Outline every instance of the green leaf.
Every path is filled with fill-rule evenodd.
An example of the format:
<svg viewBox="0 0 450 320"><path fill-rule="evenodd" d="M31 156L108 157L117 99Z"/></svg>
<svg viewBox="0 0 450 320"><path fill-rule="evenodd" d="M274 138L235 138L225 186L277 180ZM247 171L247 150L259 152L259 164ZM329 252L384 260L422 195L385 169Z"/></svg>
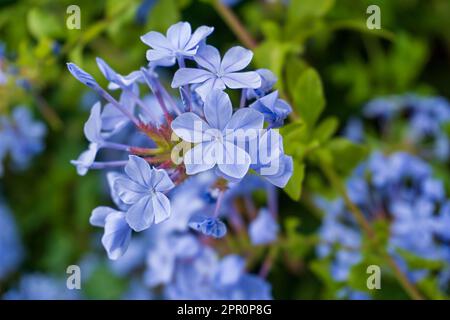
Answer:
<svg viewBox="0 0 450 320"><path fill-rule="evenodd" d="M314 131L312 135L313 138L318 140L321 144L329 140L336 132L338 128L339 122L337 118L335 117L328 117L317 126L314 130Z"/></svg>
<svg viewBox="0 0 450 320"><path fill-rule="evenodd" d="M396 250L399 254L407 263L410 268L415 269L440 270L446 265L443 261L426 259L422 257L416 255L406 250L400 248L396 248Z"/></svg>
<svg viewBox="0 0 450 320"><path fill-rule="evenodd" d="M294 96L293 94L295 108L300 116L310 129L314 128L316 122L324 108L325 102L321 79L317 72L312 68L308 68L299 78L295 87Z"/></svg>
<svg viewBox="0 0 450 320"><path fill-rule="evenodd" d="M297 201L300 199L304 177L305 171L305 165L297 160L295 158L294 161L294 168L293 175L284 189L284 190L293 200Z"/></svg>
<svg viewBox="0 0 450 320"><path fill-rule="evenodd" d="M27 19L27 24L29 31L33 36L37 38L50 37L50 38L59 37L64 34L63 26L65 26L62 19L59 19L54 15L49 12L37 8L33 8L28 12Z"/></svg>
<svg viewBox="0 0 450 320"><path fill-rule="evenodd" d="M314 234L310 235L305 235L301 233L299 229L301 224L301 222L299 218L295 216L287 216L284 222L284 226L286 237L285 241L283 241L283 249L289 256L289 258L300 259L306 256L314 247L317 242L317 235Z"/></svg>
<svg viewBox="0 0 450 320"><path fill-rule="evenodd" d="M151 13L146 26L146 30L153 30L163 32L165 33L168 28L173 24L180 20L180 13L177 5L177 1L173 0L159 0L154 6Z"/></svg>
<svg viewBox="0 0 450 320"><path fill-rule="evenodd" d="M334 167L342 174L345 175L349 174L353 168L363 160L366 156L368 151L366 147L362 145L357 144L347 139L343 138L334 138L328 142L325 146L325 150L330 152L331 159L327 159L333 162Z"/></svg>
<svg viewBox="0 0 450 320"><path fill-rule="evenodd" d="M445 300L446 298L444 294L440 291L438 278L430 275L420 280L417 284L417 285L421 292L423 292L429 299L436 300Z"/></svg>
<svg viewBox="0 0 450 320"><path fill-rule="evenodd" d="M303 20L308 17L312 17L316 18L324 16L334 5L334 0L291 0L288 12L288 20L292 21L296 21Z"/></svg>

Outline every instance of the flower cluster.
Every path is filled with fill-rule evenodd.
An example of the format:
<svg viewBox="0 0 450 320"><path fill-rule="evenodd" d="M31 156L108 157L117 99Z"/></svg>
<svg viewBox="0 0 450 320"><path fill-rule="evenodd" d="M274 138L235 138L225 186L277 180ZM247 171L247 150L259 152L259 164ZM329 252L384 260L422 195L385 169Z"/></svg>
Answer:
<svg viewBox="0 0 450 320"><path fill-rule="evenodd" d="M112 269L117 275L131 277L133 283L141 283L141 292L145 292L155 298L175 299L271 299L271 285L262 278L245 271L245 261L243 257L233 254L228 254L221 258L213 248L214 243L211 238L204 236L196 237L190 230L188 223L193 218L214 207L210 190L214 182L214 175L206 173L193 177L177 188L171 195L172 210L179 213L176 219L168 219L165 223L156 225L139 234L130 241L128 250L121 259L111 260L110 264ZM267 187L267 182L260 180L256 181L252 178L230 187L224 196L229 208L223 208L218 215L229 218L231 228L241 234L247 229L254 245L261 245L270 243L276 240L278 228L275 218L269 214L267 209L260 209L264 214L258 214L247 227L236 207L240 200L248 196L254 190Z"/></svg>
<svg viewBox="0 0 450 320"><path fill-rule="evenodd" d="M405 149L415 149L424 157L428 159L435 158L443 162L447 162L450 156L450 140L445 128L450 126L450 103L442 97L422 97L412 94L400 96L393 96L372 100L364 107L363 117L377 124L374 130L380 133L384 141L388 140L398 144L399 141L405 144ZM360 120L354 118L348 125L346 129L346 134L351 139L360 141L364 139L363 126Z"/></svg>
<svg viewBox="0 0 450 320"><path fill-rule="evenodd" d="M11 116L0 116L0 176L3 171L3 167L2 163L4 158L9 154L15 169L23 169L28 166L33 156L34 156L42 151L44 146L43 141L46 132L46 128L44 124L33 119L29 109L23 106L18 106L12 110Z"/></svg>
<svg viewBox="0 0 450 320"><path fill-rule="evenodd" d="M423 259L443 262L446 266L440 273L439 278L444 282L448 280L448 271L450 267L450 199L446 197L444 187L441 181L433 177L433 173L431 167L421 159L403 152L394 153L388 156L375 152L367 161L359 165L347 182L347 192L351 201L359 207L370 222L379 219L390 221L389 230L389 242L388 249L413 281L417 281L427 274L427 270L409 270L400 252L403 250ZM345 206L343 199L329 201L319 197L316 202L326 214L320 230L322 244L318 246L317 253L322 257L333 255L334 259L331 268L331 275L338 281L344 281L348 279L350 268L361 260L362 235L358 226Z"/></svg>
<svg viewBox="0 0 450 320"><path fill-rule="evenodd" d="M242 186L254 177L274 194L273 186L284 187L290 179L293 169L292 158L284 153L282 138L277 131L292 110L272 89L276 79L269 70L243 71L252 62L252 51L238 46L230 48L222 57L216 48L206 44L205 39L214 31L212 27L202 26L193 31L188 22L180 22L168 28L166 35L152 31L142 36L141 40L150 47L146 54L148 65L125 76L118 74L103 59L97 58L98 68L109 82L108 89L121 91L117 96L102 88L91 75L72 63L68 63L68 68L74 77L92 89L107 102L103 107L99 101L92 107L89 118L84 127L84 133L90 143L88 149L72 162L81 176L91 169L109 169L108 180L116 208L98 207L92 213L90 224L105 228L102 242L110 258L114 260L125 254L133 232L141 232L177 223L198 231L203 236L221 238L227 234L227 226L220 218L225 211L229 224L239 225L241 219L231 200ZM180 187L203 173L208 177L210 183L197 185L206 194L202 212L185 219L186 207L174 208L174 195ZM252 240L260 245L275 241L278 229L276 222L276 210L262 209L249 231ZM157 70L174 64L178 66L170 86L179 91L180 99L176 98L165 88ZM240 89L241 97L238 108L233 108L227 89ZM119 151L118 157L107 161L97 161L100 157L109 158L111 150ZM124 129L132 127L134 133L123 138ZM143 87L149 88L152 93L141 94ZM243 275L243 281L252 281Z"/></svg>

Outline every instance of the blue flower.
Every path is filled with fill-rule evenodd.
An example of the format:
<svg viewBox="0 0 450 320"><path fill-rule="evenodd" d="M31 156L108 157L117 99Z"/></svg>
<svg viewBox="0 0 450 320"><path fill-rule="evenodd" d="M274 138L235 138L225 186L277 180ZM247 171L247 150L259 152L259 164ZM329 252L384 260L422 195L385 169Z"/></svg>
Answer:
<svg viewBox="0 0 450 320"><path fill-rule="evenodd" d="M278 98L278 91L275 91L257 100L249 106L260 112L264 115L265 120L271 128L275 128L280 127L284 124L284 121L287 117L292 111L292 108L283 100Z"/></svg>
<svg viewBox="0 0 450 320"><path fill-rule="evenodd" d="M124 212L118 211L108 207L98 207L91 212L90 223L95 226L104 227L104 234L102 238L102 243L110 259L115 260L122 256L127 251L129 243L130 243L132 230L127 223Z"/></svg>
<svg viewBox="0 0 450 320"><path fill-rule="evenodd" d="M251 153L252 163L251 168L266 179L268 181L274 185L281 188L285 187L293 174L293 158L284 154L283 142L280 134L274 130L268 130L260 137L258 147L255 153Z"/></svg>
<svg viewBox="0 0 450 320"><path fill-rule="evenodd" d="M141 39L144 43L153 48L148 50L146 55L149 62L154 62L167 61L166 65L173 65L177 57L191 57L195 56L201 42L209 35L213 32L214 28L205 26L198 27L192 34L190 23L186 22L178 22L170 27L167 31L166 37L160 33L152 31L142 36Z"/></svg>
<svg viewBox="0 0 450 320"><path fill-rule="evenodd" d="M175 133L185 141L198 144L187 152L184 157L184 161L186 168L186 173L191 175L211 169L217 165L218 171L225 176L239 179L245 176L249 168L251 161L249 154L243 149L234 143L236 139L241 140L247 138L246 133L253 130L254 133L263 126L263 116L259 113L249 108L239 109L233 116L231 102L227 94L219 90L215 90L210 94L205 102L204 111L206 122L197 115L191 112L182 114L175 119L172 123L172 128Z"/></svg>
<svg viewBox="0 0 450 320"><path fill-rule="evenodd" d="M193 235L184 233L180 234L176 233L165 233L157 235L157 240L154 246L151 247L147 254L146 263L146 270L144 274L144 280L147 285L152 288L161 285L167 285L172 281L176 267L178 261L185 259L193 259L200 249L200 243Z"/></svg>
<svg viewBox="0 0 450 320"><path fill-rule="evenodd" d="M256 72L260 75L261 81L261 86L255 89L247 89L246 95L247 99L256 99L261 98L271 91L273 87L277 81L277 79L273 72L267 69L257 69Z"/></svg>
<svg viewBox="0 0 450 320"><path fill-rule="evenodd" d="M200 48L194 58L198 65L205 69L187 68L180 68L175 74L172 83L172 87L175 88L189 84L201 84L194 90L205 100L207 96L212 90L217 89L223 90L227 87L232 89L247 88L257 88L261 86L261 79L258 73L253 71L249 72L237 72L248 66L253 56L251 51L239 46L233 47L226 52L222 61L219 52L214 46L205 45Z"/></svg>
<svg viewBox="0 0 450 320"><path fill-rule="evenodd" d="M92 107L91 111L90 116L84 126L84 132L85 136L90 143L88 150L87 150L80 154L79 158L76 160L72 160L71 163L76 166L78 174L82 176L85 175L95 160L98 150L101 148L104 141L101 131L102 127L101 108L100 102L98 102Z"/></svg>
<svg viewBox="0 0 450 320"><path fill-rule="evenodd" d="M221 238L226 235L227 230L226 226L223 222L216 218L212 217L197 215L190 220L189 225L192 229L196 230L204 234L204 235L211 236L215 238Z"/></svg>
<svg viewBox="0 0 450 320"><path fill-rule="evenodd" d="M167 298L174 299L208 300L215 299L228 300L271 299L271 289L270 284L263 279L254 275L245 272L243 259L235 255L227 256L220 260L217 255L211 248L204 246L200 252L190 259L180 260L177 264L173 279L165 288L164 293Z"/></svg>
<svg viewBox="0 0 450 320"><path fill-rule="evenodd" d="M77 291L68 289L65 281L59 280L47 275L38 273L24 275L20 280L18 287L6 292L2 299L9 300L68 300L79 299L80 297Z"/></svg>
<svg viewBox="0 0 450 320"><path fill-rule="evenodd" d="M42 151L44 147L43 140L46 132L46 128L44 124L33 120L32 116L28 108L21 106L14 108L10 119L4 119L3 122L6 145L8 149L14 164L19 170L26 168L31 160L31 158Z"/></svg>
<svg viewBox="0 0 450 320"><path fill-rule="evenodd" d="M68 69L73 76L79 81L97 92L102 91L101 87L99 85L91 75L73 63L67 63L67 65Z"/></svg>
<svg viewBox="0 0 450 320"><path fill-rule="evenodd" d="M250 238L253 244L256 245L268 244L275 241L279 230L279 226L271 213L266 209L264 208L259 211L258 215L251 223L249 227L249 232Z"/></svg>
<svg viewBox="0 0 450 320"><path fill-rule="evenodd" d="M118 132L126 126L130 121L128 117L123 114L120 110L108 102L104 107L101 113L101 124L103 131L102 135L106 138L112 136ZM133 110L134 105L130 105L130 109ZM122 100L121 103L125 103ZM122 94L121 98L124 96Z"/></svg>
<svg viewBox="0 0 450 320"><path fill-rule="evenodd" d="M174 185L165 170L152 168L145 160L139 157L131 155L125 169L127 177L121 178L117 178L114 183L114 188L122 201L130 206L125 215L126 220L131 228L137 232L142 231L150 227L153 223L157 224L167 219L170 215L171 209L169 200L164 193L172 189Z"/></svg>
<svg viewBox="0 0 450 320"><path fill-rule="evenodd" d="M153 9L153 8L157 2L156 0L143 0L136 11L135 18L136 22L143 25L147 22L147 19Z"/></svg>
<svg viewBox="0 0 450 320"><path fill-rule="evenodd" d="M143 82L142 72L138 71L132 71L128 76L123 76L117 73L101 58L97 57L96 59L98 67L105 77L111 83L107 86L111 90L119 89L120 88L123 90L131 90L135 87L137 82Z"/></svg>

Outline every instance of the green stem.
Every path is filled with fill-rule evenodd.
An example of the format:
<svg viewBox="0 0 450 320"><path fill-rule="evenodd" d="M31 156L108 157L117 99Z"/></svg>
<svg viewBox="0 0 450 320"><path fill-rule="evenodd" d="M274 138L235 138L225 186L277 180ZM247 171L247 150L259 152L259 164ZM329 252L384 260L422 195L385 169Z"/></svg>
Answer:
<svg viewBox="0 0 450 320"><path fill-rule="evenodd" d="M217 12L231 29L239 40L241 42L247 47L254 50L257 46L257 42L252 36L246 29L234 13L229 7L225 5L219 0L215 0L211 3Z"/></svg>
<svg viewBox="0 0 450 320"><path fill-rule="evenodd" d="M379 243L377 240L375 232L371 225L362 212L351 200L343 184L333 168L322 161L321 166L322 170L332 185L342 196L346 205L357 222L366 233L370 240L378 247ZM378 248L386 262L391 267L399 282L411 298L415 300L424 300L424 298L415 286L406 276L392 257L382 248Z"/></svg>

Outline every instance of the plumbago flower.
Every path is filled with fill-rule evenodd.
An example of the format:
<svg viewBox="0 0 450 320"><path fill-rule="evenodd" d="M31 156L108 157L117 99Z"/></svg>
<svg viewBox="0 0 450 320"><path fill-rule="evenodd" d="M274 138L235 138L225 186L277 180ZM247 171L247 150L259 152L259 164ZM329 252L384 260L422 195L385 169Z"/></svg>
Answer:
<svg viewBox="0 0 450 320"><path fill-rule="evenodd" d="M173 65L177 58L190 57L194 57L196 54L200 44L204 39L214 31L214 28L205 26L201 26L192 33L191 27L188 22L180 22L173 25L168 29L166 36L165 36L160 33L152 31L142 36L141 40L146 44L153 48L147 51L147 59L151 62L159 62L163 61L167 62L166 65Z"/></svg>
<svg viewBox="0 0 450 320"><path fill-rule="evenodd" d="M376 126L371 123L367 123L367 127L372 129L371 131L381 134L384 140L396 144L400 141L407 145L412 145L420 151L420 155L428 159L432 158L437 159L442 162L447 162L450 158L450 140L445 129L450 123L450 104L444 97L425 97L412 94L397 96L389 96L375 99L368 102L363 111L363 116L365 120L376 121ZM354 120L347 125L346 132L349 138L354 140L363 141L369 131L365 132L362 121ZM393 128L401 128L401 130L393 130Z"/></svg>
<svg viewBox="0 0 450 320"><path fill-rule="evenodd" d="M418 268L410 269L402 254L402 250L426 260L439 261L444 264L444 268L439 272L437 278L442 284L448 281L448 271L450 267L450 249L448 241L450 237L450 199L446 196L444 186L442 182L433 177L432 168L422 160L406 153L400 152L387 156L375 151L369 159L357 168L347 182L347 191L350 198L362 211L368 220L383 219L390 221L388 249L411 280L417 282L424 278L431 271ZM338 281L346 281L349 276L351 267L361 261L362 236L356 222L346 208L342 198L331 201L318 197L317 202L319 207L326 213L320 231L322 242L317 248L319 257L333 257L330 271L334 279Z"/></svg>
<svg viewBox="0 0 450 320"><path fill-rule="evenodd" d="M184 161L186 168L186 173L190 175L205 171L217 167L219 174L230 177L240 179L247 173L251 163L250 155L242 148L236 145L235 140L243 138L238 136L240 131L244 139L247 130L254 133L263 128L264 117L261 114L248 108L240 109L233 116L231 102L227 94L220 90L214 90L206 99L204 106L205 121L195 114L191 112L185 113L176 118L172 123L172 130L185 141L193 143L199 143L195 147L188 151L184 157ZM236 161L228 161L231 159Z"/></svg>
<svg viewBox="0 0 450 320"><path fill-rule="evenodd" d="M10 155L14 169L24 170L29 164L32 158L43 150L44 146L43 139L46 132L46 128L44 124L33 119L29 109L23 106L18 106L12 110L11 116L0 116L0 175L2 174L3 168L1 161L8 154Z"/></svg>
<svg viewBox="0 0 450 320"><path fill-rule="evenodd" d="M172 83L172 87L175 88L189 84L199 84L195 90L204 101L208 93L215 89L223 90L227 87L232 89L249 88L259 88L261 85L261 79L258 73L253 71L247 72L239 72L250 64L253 54L251 51L239 46L229 49L225 54L222 61L219 51L214 46L206 45L199 49L198 54L194 56L195 62L204 69L190 68L180 68L175 74Z"/></svg>
<svg viewBox="0 0 450 320"><path fill-rule="evenodd" d="M102 243L110 259L130 259L130 264L124 270L134 269L144 259L135 251L144 247L146 251L144 282L150 287L164 286L165 296L171 298L270 298L270 286L261 278L244 272L242 258L220 258L211 246L212 238L219 238L239 232L250 232L252 241L260 245L269 245L277 240L278 229L275 186L285 187L293 172L292 158L284 153L282 139L274 127L281 126L291 108L277 96L277 92L271 92L274 79L267 70L240 72L250 64L252 52L241 47L233 47L221 58L217 49L205 43L205 39L214 29L201 26L192 33L189 23L180 22L169 28L166 36L151 31L140 39L151 47L147 54L149 65L122 77L102 59L97 59L98 66L109 83L108 89L116 91L111 93L100 86L91 75L73 63L68 63L68 68L74 77L97 93L106 103L96 102L83 129L90 146L73 162L81 176L94 169L108 170L107 176L111 197L116 207L99 206L93 210L90 219L91 224L104 229ZM256 188L266 190L270 215L264 211L247 226L246 212L258 208L252 201L252 193ZM175 73L172 83L172 87L180 87L180 97L176 98L168 92L158 76L158 68L171 65L176 61L179 68ZM225 88L242 89L239 108L235 110ZM210 273L207 278L191 277L192 272L203 273L204 258L209 264ZM198 287L207 280L208 284L205 292L189 292L188 288ZM227 274L229 266L239 266L239 273ZM238 204L244 197L248 206L241 211ZM143 142L138 144L134 138L138 132ZM109 150L113 150L117 158L111 159ZM131 136L123 134L131 128ZM257 179L257 184L248 183ZM133 245L135 239L140 243ZM193 65L186 67L185 62ZM199 68L192 67L196 63Z"/></svg>

